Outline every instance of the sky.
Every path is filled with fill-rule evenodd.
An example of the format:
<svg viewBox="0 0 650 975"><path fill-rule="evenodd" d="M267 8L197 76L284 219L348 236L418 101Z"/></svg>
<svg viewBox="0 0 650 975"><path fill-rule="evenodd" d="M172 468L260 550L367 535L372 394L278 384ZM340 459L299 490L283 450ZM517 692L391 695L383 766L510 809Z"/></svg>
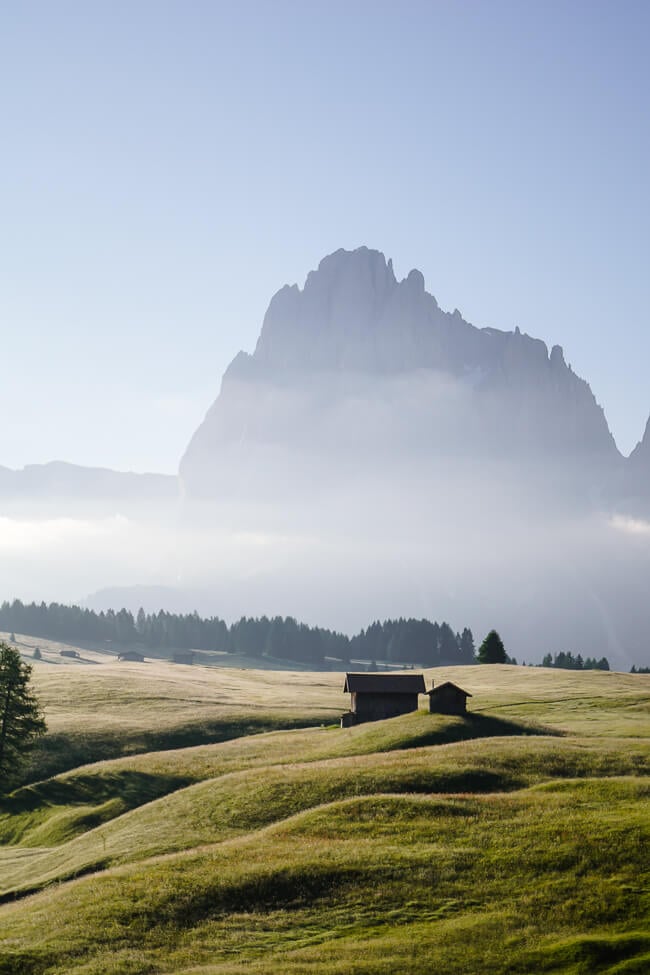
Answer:
<svg viewBox="0 0 650 975"><path fill-rule="evenodd" d="M366 244L391 256L399 278L417 266L443 309L458 309L476 325L520 330L564 347L566 359L591 385L624 454L640 439L650 410L649 185L650 5L642 1L505 2L337 0L325 4L304 0L41 2L7 0L0 5L0 315L2 334L0 465L15 467L57 459L124 470L174 472L189 439L218 392L222 373L240 348L252 352L269 299L284 284L298 282L330 251Z"/></svg>

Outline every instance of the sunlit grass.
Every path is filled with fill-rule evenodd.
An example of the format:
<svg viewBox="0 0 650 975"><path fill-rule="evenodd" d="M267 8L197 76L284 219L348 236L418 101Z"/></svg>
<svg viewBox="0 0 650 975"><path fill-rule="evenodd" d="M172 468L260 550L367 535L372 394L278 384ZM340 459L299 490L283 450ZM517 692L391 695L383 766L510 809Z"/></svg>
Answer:
<svg viewBox="0 0 650 975"><path fill-rule="evenodd" d="M559 776L621 775L650 772L650 743L628 749L595 747L593 742L571 742L549 738L531 738L523 749L518 739L486 740L301 763L262 766L206 780L126 812L118 804L122 784L119 775L106 782L100 774L95 778L99 801L113 790L116 798L94 806L44 807L44 819L34 824L27 813L22 843L46 848L26 863L3 862L2 894L15 888L28 890L93 868L208 844L250 832L305 810L342 798L379 793L477 793L510 791ZM126 775L123 785L137 790L142 784ZM111 821L92 829L103 816Z"/></svg>
<svg viewBox="0 0 650 975"><path fill-rule="evenodd" d="M529 970L523 960L540 953L540 939L547 938L549 958L562 940L596 928L605 943L627 931L636 932L626 951L638 954L638 928L647 877L648 831L647 782L634 778L573 782L566 788L535 788L505 795L439 797L379 794L336 801L306 811L247 836L91 876L1 909L5 965L30 962L23 971L176 971L198 966L208 972L235 971L234 962L253 971L398 971L408 957L411 972L431 972L431 953L445 972ZM49 915L57 918L56 930L44 922ZM112 967L117 952L122 967Z"/></svg>
<svg viewBox="0 0 650 975"><path fill-rule="evenodd" d="M98 975L102 973L314 973L529 973L639 973L648 970L650 795L649 678L503 667L447 668L426 676L454 680L471 691L473 712L466 720L419 713L341 731L333 722L347 704L339 676L184 668L110 665L36 670L57 745L95 743L104 735L113 759L80 767L17 791L0 810L0 883L6 902L0 908L0 975ZM214 734L214 744L140 753L153 738L158 749L189 730ZM248 734L265 726L275 729L312 721L317 727Z"/></svg>
<svg viewBox="0 0 650 975"><path fill-rule="evenodd" d="M126 755L197 745L280 728L336 723L350 701L342 692L343 675L181 666L160 662L142 664L114 662L91 666L35 664L34 681L46 710L50 731L30 773L33 780L90 762ZM560 732L585 736L650 737L650 676L594 672L576 672L506 666L475 666L425 671L426 683L454 680L473 694L469 707L476 713L541 723Z"/></svg>

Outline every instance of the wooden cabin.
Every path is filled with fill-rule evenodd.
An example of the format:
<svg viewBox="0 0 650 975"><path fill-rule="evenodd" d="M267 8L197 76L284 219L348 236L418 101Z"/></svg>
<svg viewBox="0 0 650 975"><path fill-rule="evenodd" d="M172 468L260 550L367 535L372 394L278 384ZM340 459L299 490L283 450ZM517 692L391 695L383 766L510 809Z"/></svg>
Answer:
<svg viewBox="0 0 650 975"><path fill-rule="evenodd" d="M347 673L343 693L351 693L351 710L341 717L341 727L347 727L358 723L386 719L418 710L418 695L425 692L424 677L420 674L407 674Z"/></svg>
<svg viewBox="0 0 650 975"><path fill-rule="evenodd" d="M194 662L194 655L193 651L176 651L172 657L172 661L177 664L192 665Z"/></svg>
<svg viewBox="0 0 650 975"><path fill-rule="evenodd" d="M467 710L466 703L467 698L473 695L451 682L444 682L436 687L432 686L430 690L426 692L429 697L429 709L431 713L438 713L452 715L465 715Z"/></svg>
<svg viewBox="0 0 650 975"><path fill-rule="evenodd" d="M122 652L118 656L118 660L122 661L143 662L145 661L144 655L136 651L131 650Z"/></svg>

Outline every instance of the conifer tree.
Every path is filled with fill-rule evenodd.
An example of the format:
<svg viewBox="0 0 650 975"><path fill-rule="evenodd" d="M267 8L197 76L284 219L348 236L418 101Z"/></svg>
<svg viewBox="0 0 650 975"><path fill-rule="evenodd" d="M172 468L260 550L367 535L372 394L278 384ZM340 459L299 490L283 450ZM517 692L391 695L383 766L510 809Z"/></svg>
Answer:
<svg viewBox="0 0 650 975"><path fill-rule="evenodd" d="M472 664L475 660L475 648L473 635L471 629L465 627L461 636L459 646L461 661L466 664Z"/></svg>
<svg viewBox="0 0 650 975"><path fill-rule="evenodd" d="M33 745L47 729L37 700L30 686L31 666L23 662L18 651L5 643L0 643L0 795L7 791L25 762Z"/></svg>
<svg viewBox="0 0 650 975"><path fill-rule="evenodd" d="M477 656L479 663L484 663L488 664L495 663L506 663L507 656L503 642L496 630L491 630L485 638L479 648Z"/></svg>

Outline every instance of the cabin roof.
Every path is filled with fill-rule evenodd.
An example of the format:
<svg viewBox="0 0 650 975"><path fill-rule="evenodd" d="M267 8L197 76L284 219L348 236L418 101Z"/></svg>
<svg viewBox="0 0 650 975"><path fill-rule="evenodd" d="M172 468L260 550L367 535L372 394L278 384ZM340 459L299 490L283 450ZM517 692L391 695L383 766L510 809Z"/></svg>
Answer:
<svg viewBox="0 0 650 975"><path fill-rule="evenodd" d="M412 694L425 693L425 686L423 674L398 674L358 673L346 673L344 692L351 693L398 694Z"/></svg>
<svg viewBox="0 0 650 975"><path fill-rule="evenodd" d="M470 697L473 695L461 688L453 682L447 681L432 688L426 692L429 696L434 695L446 689L452 688L453 690L466 697Z"/></svg>

